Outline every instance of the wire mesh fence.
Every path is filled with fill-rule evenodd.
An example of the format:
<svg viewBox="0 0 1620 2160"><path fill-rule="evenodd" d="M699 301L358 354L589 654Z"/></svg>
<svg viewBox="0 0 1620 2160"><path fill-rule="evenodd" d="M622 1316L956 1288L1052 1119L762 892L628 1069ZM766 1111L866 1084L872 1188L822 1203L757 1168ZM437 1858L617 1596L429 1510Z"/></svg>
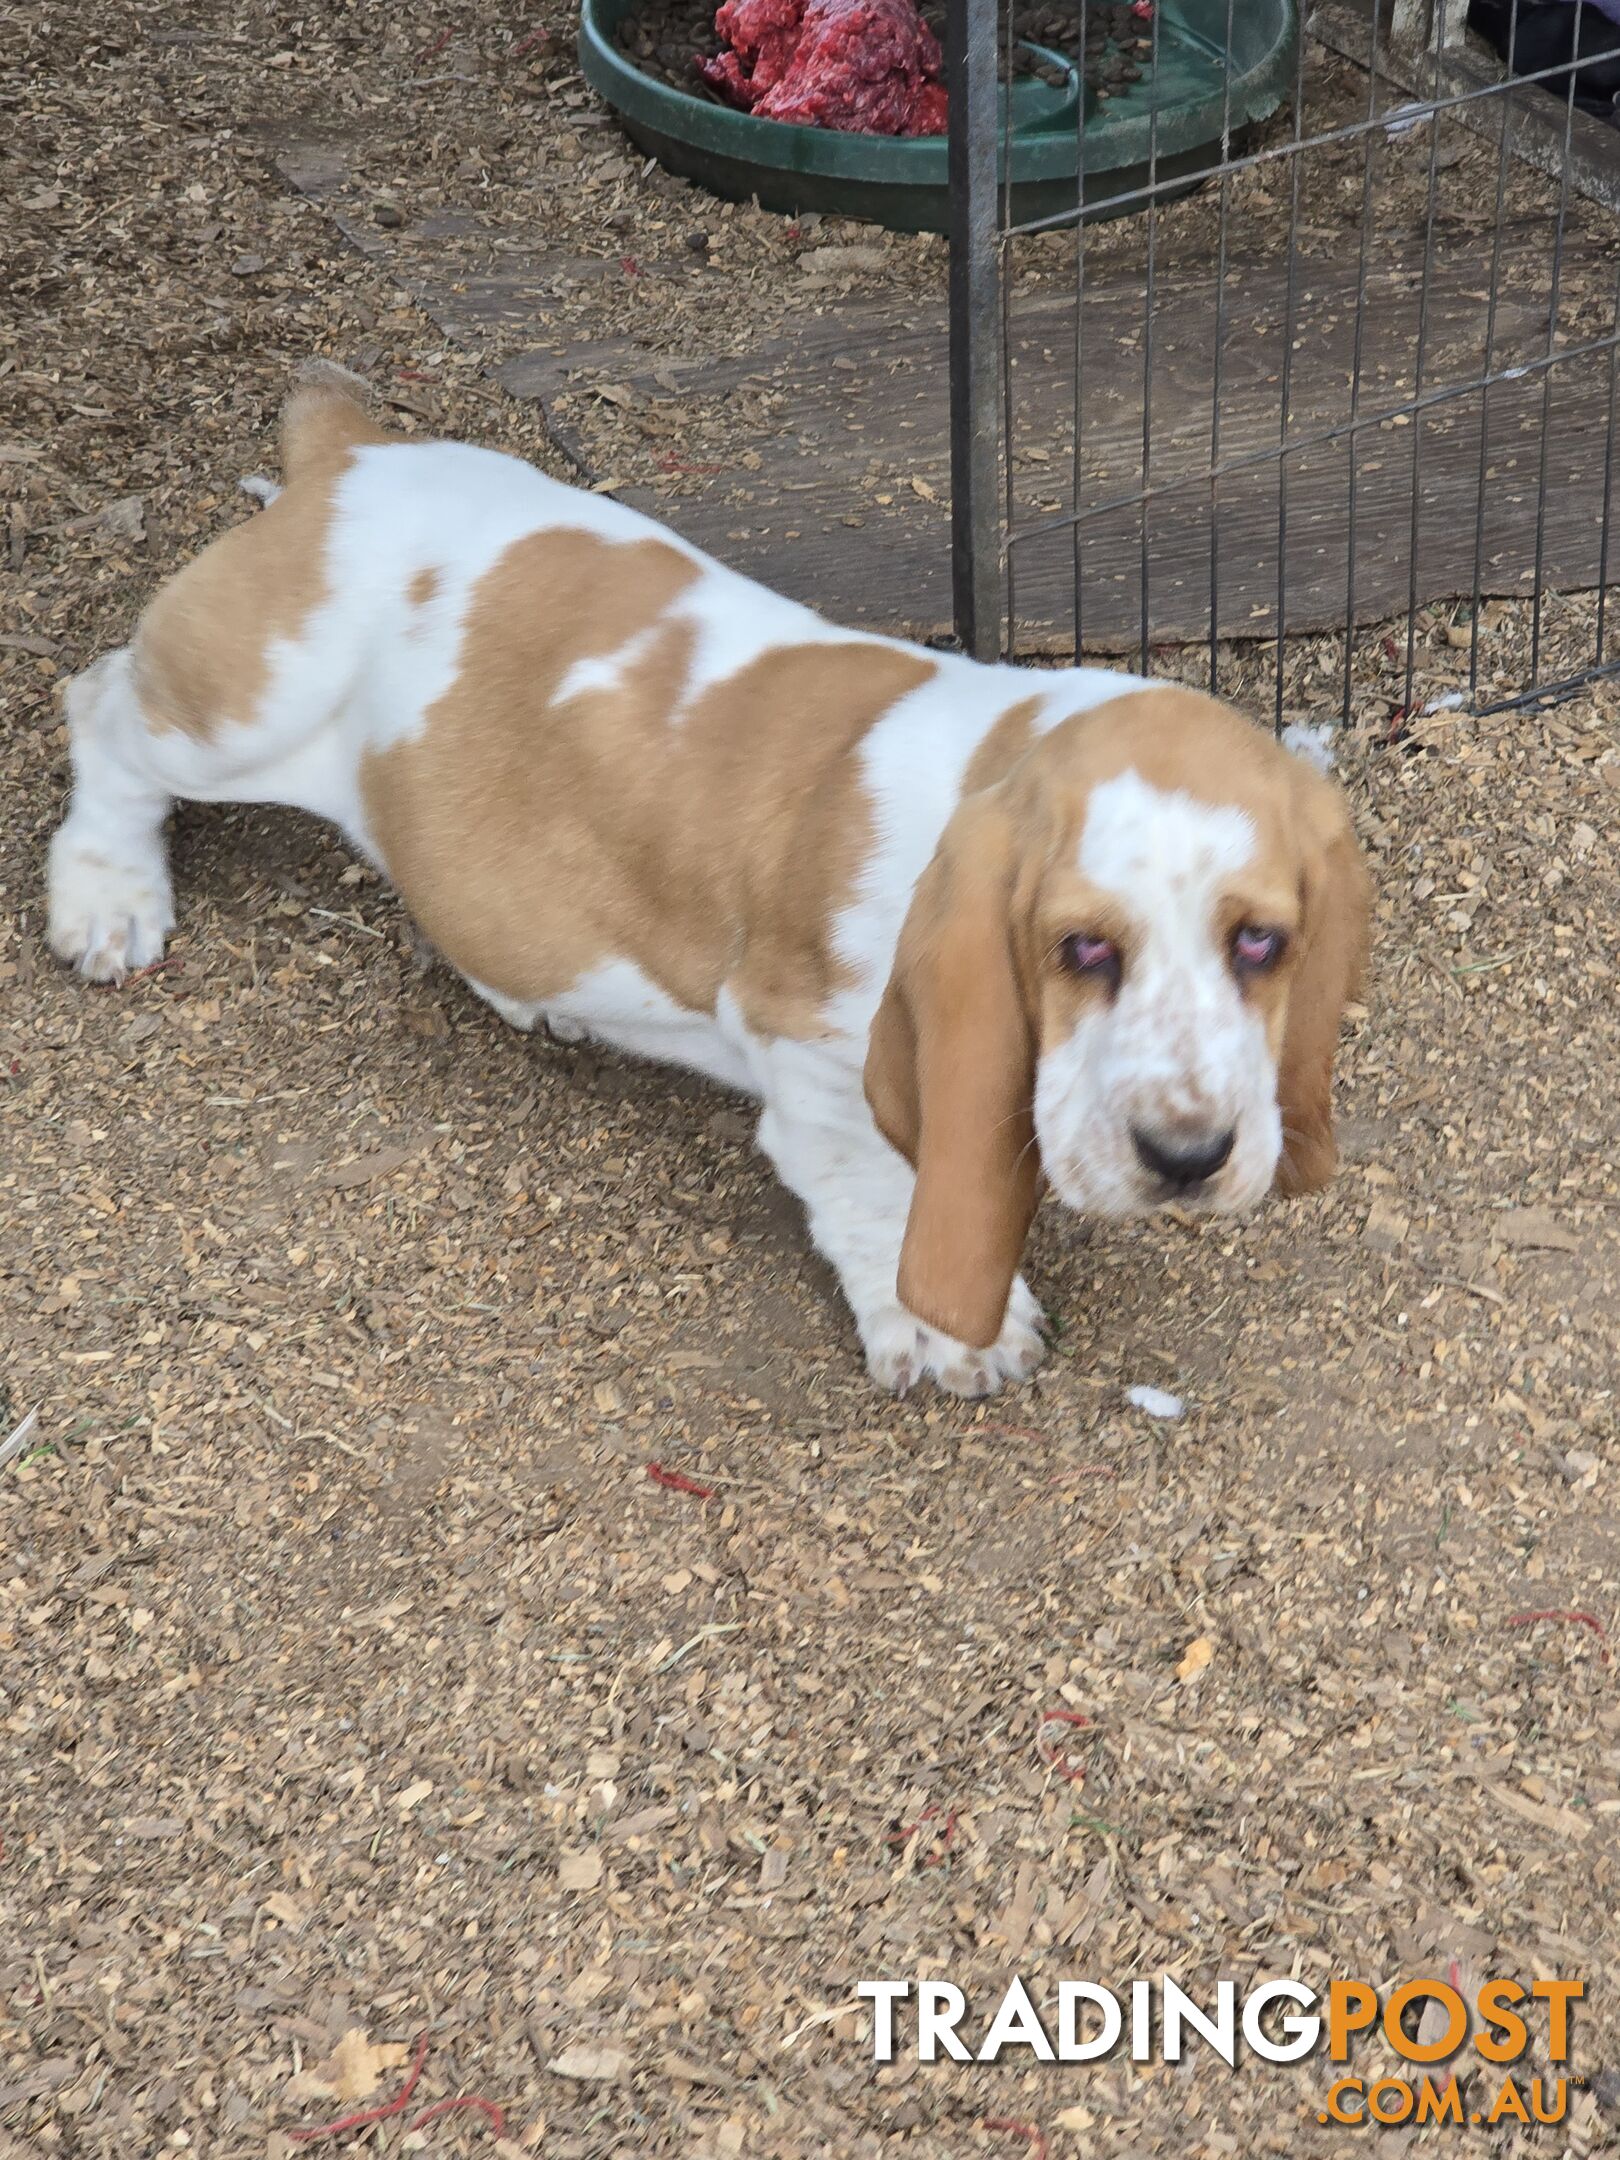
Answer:
<svg viewBox="0 0 1620 2160"><path fill-rule="evenodd" d="M1233 108L1231 54L1249 0L1162 0L1131 15L1128 66L1098 69L1091 0L1072 0L1077 165L1072 203L1023 214L1005 144L1027 0L955 0L950 22L953 148L953 470L958 633L981 654L1107 653L1146 672L1175 672L1284 713L1380 702L1399 715L1436 700L1484 711L1560 694L1620 672L1610 582L1620 357L1620 129L1592 116L1579 25L1596 0L1568 0L1570 52L1513 77L1465 28L1466 0L1331 0L1292 44L1281 101L1260 119ZM1192 158L1164 90L1200 65L1206 146ZM1145 152L1123 174L1095 163L1120 105L1145 122ZM1038 26L1050 54L1056 17L1044 8ZM1502 0L1511 38L1521 0Z"/></svg>

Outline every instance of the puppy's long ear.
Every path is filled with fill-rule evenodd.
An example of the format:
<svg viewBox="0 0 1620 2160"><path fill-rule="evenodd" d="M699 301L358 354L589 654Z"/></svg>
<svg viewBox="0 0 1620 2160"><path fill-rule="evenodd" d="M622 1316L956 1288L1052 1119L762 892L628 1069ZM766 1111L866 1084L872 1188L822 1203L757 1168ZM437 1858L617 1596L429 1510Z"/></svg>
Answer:
<svg viewBox="0 0 1620 2160"><path fill-rule="evenodd" d="M872 1026L865 1069L865 1093L880 1131L916 1166L917 1178L899 1267L900 1300L919 1318L976 1347L995 1342L1038 1195L1040 1170L1033 1129L1034 1038L1014 959L1009 913L1015 872L1012 819L999 790L990 790L958 810L913 895L887 988Z"/></svg>
<svg viewBox="0 0 1620 2160"><path fill-rule="evenodd" d="M1296 778L1299 810L1307 834L1303 943L1290 995L1278 1071L1278 1096L1284 1131L1276 1182L1277 1191L1290 1196L1317 1190L1331 1179L1337 1164L1331 1089L1335 1056L1344 1006L1360 992L1366 971L1371 886L1342 792L1334 783L1302 766Z"/></svg>

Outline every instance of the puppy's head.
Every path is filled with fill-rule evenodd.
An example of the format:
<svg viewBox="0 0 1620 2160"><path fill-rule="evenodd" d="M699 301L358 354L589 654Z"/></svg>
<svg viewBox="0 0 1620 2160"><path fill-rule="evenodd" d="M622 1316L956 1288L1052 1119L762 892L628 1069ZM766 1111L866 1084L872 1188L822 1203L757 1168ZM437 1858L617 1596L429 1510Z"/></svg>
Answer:
<svg viewBox="0 0 1620 2160"><path fill-rule="evenodd" d="M1366 943L1368 884L1340 790L1296 754L1215 701L1172 689L1133 694L1052 728L994 784L963 799L915 892L870 1041L865 1088L879 1126L919 1172L899 1278L902 1298L917 1315L975 1344L994 1340L1043 1175L1073 1208L1118 1217L1172 1204L1222 1212L1252 1207L1273 1183L1290 1194L1320 1187L1336 1165L1330 1083L1342 1008L1359 980Z"/></svg>

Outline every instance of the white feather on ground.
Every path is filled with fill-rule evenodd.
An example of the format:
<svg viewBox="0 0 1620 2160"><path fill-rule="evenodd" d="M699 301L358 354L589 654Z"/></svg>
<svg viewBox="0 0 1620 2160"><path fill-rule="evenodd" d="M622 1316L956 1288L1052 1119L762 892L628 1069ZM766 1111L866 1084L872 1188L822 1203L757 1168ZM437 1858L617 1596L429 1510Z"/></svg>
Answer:
<svg viewBox="0 0 1620 2160"><path fill-rule="evenodd" d="M1161 1420L1174 1420L1184 1415L1186 1406L1183 1399L1171 1393L1149 1385L1138 1385L1126 1389L1126 1400L1150 1416Z"/></svg>
<svg viewBox="0 0 1620 2160"><path fill-rule="evenodd" d="M37 1425L40 1405L36 1405L22 1419L0 1445L0 1469L7 1467L26 1447Z"/></svg>

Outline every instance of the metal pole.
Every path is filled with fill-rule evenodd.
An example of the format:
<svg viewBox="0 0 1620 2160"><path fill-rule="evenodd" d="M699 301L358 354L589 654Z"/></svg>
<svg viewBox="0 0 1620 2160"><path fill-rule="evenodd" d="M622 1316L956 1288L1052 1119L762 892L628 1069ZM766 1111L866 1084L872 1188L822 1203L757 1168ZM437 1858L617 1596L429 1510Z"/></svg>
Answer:
<svg viewBox="0 0 1620 2160"><path fill-rule="evenodd" d="M975 658L994 661L1001 653L999 478L999 238L997 212L998 118L997 51L997 0L947 0L948 171L951 219L949 269L953 609L956 634L963 648Z"/></svg>

